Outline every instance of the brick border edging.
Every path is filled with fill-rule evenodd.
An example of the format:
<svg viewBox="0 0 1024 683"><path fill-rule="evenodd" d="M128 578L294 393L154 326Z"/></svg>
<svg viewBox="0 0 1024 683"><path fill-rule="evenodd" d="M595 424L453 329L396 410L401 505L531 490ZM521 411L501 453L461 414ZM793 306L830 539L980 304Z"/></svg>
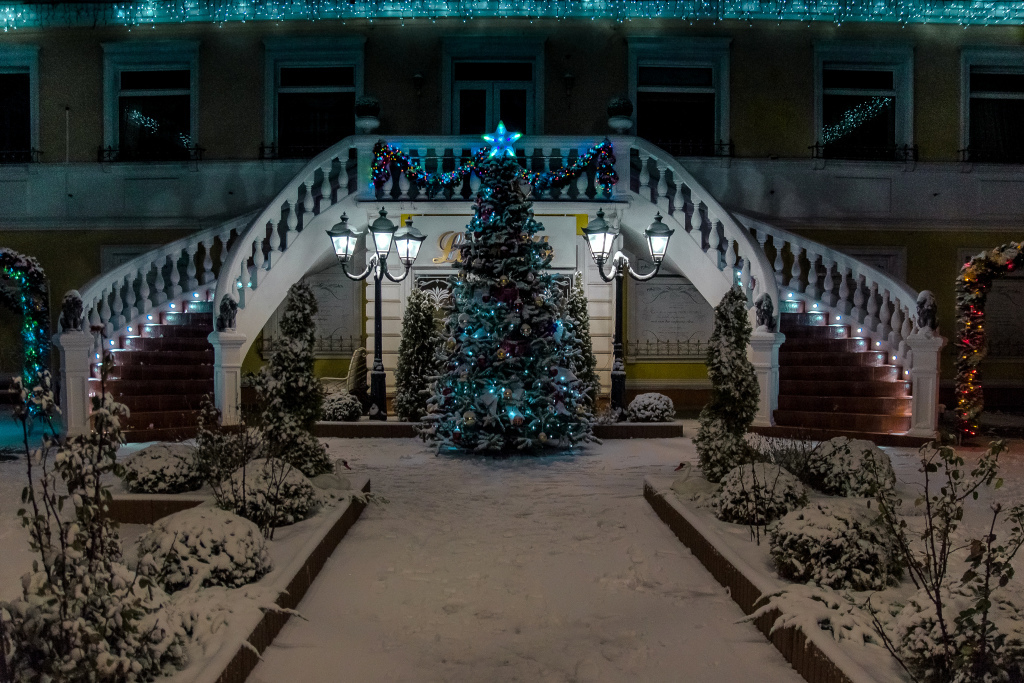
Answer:
<svg viewBox="0 0 1024 683"><path fill-rule="evenodd" d="M657 515L692 553L718 582L729 590L730 595L747 616L754 612L754 605L762 594L755 581L731 561L677 509L668 502L663 493L659 494L649 482L644 480L644 496ZM780 628L771 633L772 625L781 614L780 610L772 610L752 622L808 683L864 683L877 680L862 671L846 671L821 649L814 636L810 637L797 627L791 626Z"/></svg>
<svg viewBox="0 0 1024 683"><path fill-rule="evenodd" d="M313 430L314 435L318 437L359 438L413 438L417 436L415 423L392 421L382 421L378 422L363 420L350 422L330 422L322 421L315 424ZM594 436L603 440L610 440L644 438L675 438L684 436L682 421L655 423L637 423L623 422L611 424L593 425Z"/></svg>

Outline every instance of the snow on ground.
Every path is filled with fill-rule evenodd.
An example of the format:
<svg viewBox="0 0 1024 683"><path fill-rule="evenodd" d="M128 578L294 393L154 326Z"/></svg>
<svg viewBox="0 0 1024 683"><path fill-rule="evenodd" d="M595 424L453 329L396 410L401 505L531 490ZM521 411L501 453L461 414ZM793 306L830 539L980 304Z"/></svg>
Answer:
<svg viewBox="0 0 1024 683"><path fill-rule="evenodd" d="M255 682L336 680L397 681L757 681L767 683L802 680L752 625L735 623L744 616L726 593L664 525L641 496L645 473L670 473L679 460L694 458L690 439L619 441L589 446L575 456L506 459L438 457L416 440L330 440L330 452L371 476L374 491L390 500L386 506L370 506L336 551L298 608L305 620L291 619L249 680Z"/></svg>

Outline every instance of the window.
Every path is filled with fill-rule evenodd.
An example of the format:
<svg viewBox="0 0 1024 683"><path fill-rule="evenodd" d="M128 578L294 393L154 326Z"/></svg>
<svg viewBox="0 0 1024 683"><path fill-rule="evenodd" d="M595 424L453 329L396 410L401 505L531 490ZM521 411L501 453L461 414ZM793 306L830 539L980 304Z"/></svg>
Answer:
<svg viewBox="0 0 1024 683"><path fill-rule="evenodd" d="M1024 163L1024 68L1024 49L969 49L964 51L962 67L964 110L964 148L962 152L966 161Z"/></svg>
<svg viewBox="0 0 1024 683"><path fill-rule="evenodd" d="M13 46L0 48L0 163L22 163L37 161L38 132L37 57L38 49L34 46Z"/></svg>
<svg viewBox="0 0 1024 683"><path fill-rule="evenodd" d="M310 158L355 132L354 104L357 96L362 92L363 38L349 38L265 39L266 53L267 112L266 131L271 144L264 146L263 155L280 158Z"/></svg>
<svg viewBox="0 0 1024 683"><path fill-rule="evenodd" d="M629 40L630 62L630 98L635 104L637 134L676 156L706 156L730 154L729 131L729 39L694 38L690 39L633 38Z"/></svg>
<svg viewBox="0 0 1024 683"><path fill-rule="evenodd" d="M135 161L178 161L200 158L201 151L196 142L197 116L197 65L198 43L191 41L168 41L141 44L133 43L104 44L105 64L105 147L100 150L100 160Z"/></svg>
<svg viewBox="0 0 1024 683"><path fill-rule="evenodd" d="M815 156L827 158L875 160L911 160L916 157L912 142L912 48L899 46L843 45L816 45L816 115L817 143L813 148Z"/></svg>
<svg viewBox="0 0 1024 683"><path fill-rule="evenodd" d="M445 39L442 79L443 87L452 94L443 107L444 129L458 135L479 135L493 131L501 120L510 131L536 134L543 131L543 41L501 38Z"/></svg>

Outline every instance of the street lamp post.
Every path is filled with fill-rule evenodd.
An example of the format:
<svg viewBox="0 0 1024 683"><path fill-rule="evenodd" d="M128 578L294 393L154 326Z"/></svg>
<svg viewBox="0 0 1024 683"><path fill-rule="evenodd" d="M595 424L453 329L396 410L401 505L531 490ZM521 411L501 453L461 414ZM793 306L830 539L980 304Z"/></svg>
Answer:
<svg viewBox="0 0 1024 683"><path fill-rule="evenodd" d="M412 226L412 219L407 219L403 228L398 228L388 219L386 210L382 208L377 219L369 226L368 250L371 238L374 252L363 272L357 275L348 272L347 267L355 252L359 237L348 225L347 215L343 213L339 222L326 232L331 239L338 259L346 276L353 280L362 281L373 275L375 287L374 330L374 354L370 385L371 405L368 416L373 420L386 420L386 377L382 360L382 281L384 277L395 283L403 281L408 275L425 236ZM393 243L405 272L398 278L393 277L388 270L387 259Z"/></svg>
<svg viewBox="0 0 1024 683"><path fill-rule="evenodd" d="M611 374L611 410L618 410L621 420L624 401L626 376L623 349L623 281L626 274L638 281L646 281L656 276L667 251L668 243L674 231L664 224L660 212L644 233L655 268L652 272L642 275L633 270L627 257L620 251L612 252L614 243L619 233L619 229L605 221L603 210L598 210L596 218L583 229L601 277L605 282L615 282L615 317L613 343L613 364ZM604 264L611 261L611 271L605 274Z"/></svg>

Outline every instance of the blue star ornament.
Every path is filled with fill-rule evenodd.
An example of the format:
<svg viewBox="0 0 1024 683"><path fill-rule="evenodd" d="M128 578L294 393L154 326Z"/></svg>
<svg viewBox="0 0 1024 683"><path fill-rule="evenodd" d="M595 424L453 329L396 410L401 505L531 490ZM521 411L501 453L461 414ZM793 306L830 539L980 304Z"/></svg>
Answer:
<svg viewBox="0 0 1024 683"><path fill-rule="evenodd" d="M521 137L521 133L512 133L508 132L503 122L499 121L498 127L494 133L490 135L482 135L483 139L491 145L490 158L506 155L510 157L515 157L514 143Z"/></svg>

